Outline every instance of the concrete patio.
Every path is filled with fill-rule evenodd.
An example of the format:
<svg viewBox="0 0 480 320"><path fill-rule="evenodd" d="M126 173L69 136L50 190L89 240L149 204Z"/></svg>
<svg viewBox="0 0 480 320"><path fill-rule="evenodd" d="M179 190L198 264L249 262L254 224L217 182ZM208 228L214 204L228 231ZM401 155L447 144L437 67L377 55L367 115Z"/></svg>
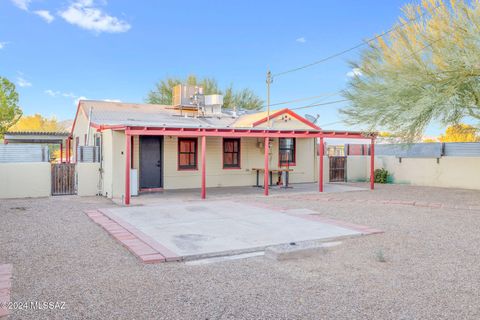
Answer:
<svg viewBox="0 0 480 320"><path fill-rule="evenodd" d="M324 241L342 237L357 236L379 232L370 228L319 217L315 211L304 209L283 210L275 207L248 204L243 201L219 200L197 201L165 201L160 205L154 205L118 208L100 209L98 213L89 213L90 217L102 226L142 260L149 263L179 260L190 260L216 256L227 256L250 252L262 251L269 246L310 241Z"/></svg>
<svg viewBox="0 0 480 320"><path fill-rule="evenodd" d="M132 206L158 204L166 200L199 200L201 190L198 188L189 189L167 190L159 192L151 192L141 193L137 196L132 197L130 205ZM255 196L264 197L262 188L250 186L244 187L223 187L207 188L207 199L211 200L218 199L238 198ZM298 183L290 184L290 188L285 188L277 186L270 186L270 196L275 196L314 193L318 194L318 183ZM357 191L365 191L369 190L367 185L359 187L358 184L340 183L325 183L323 194L334 193L339 193ZM117 204L122 205L123 199L112 199Z"/></svg>

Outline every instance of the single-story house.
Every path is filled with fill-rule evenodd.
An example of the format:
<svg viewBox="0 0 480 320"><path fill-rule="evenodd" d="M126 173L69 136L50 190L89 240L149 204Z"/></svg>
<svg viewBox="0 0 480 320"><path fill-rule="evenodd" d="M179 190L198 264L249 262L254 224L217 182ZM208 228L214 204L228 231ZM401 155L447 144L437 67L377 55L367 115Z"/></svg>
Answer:
<svg viewBox="0 0 480 320"><path fill-rule="evenodd" d="M265 185L264 192L268 196L268 184L285 183L276 170L288 168L291 183L319 182L319 190L323 191L323 166L323 139L327 137L371 139L373 144L374 137L357 132L324 131L316 125L289 109L240 115L217 108L207 109L184 108L179 106L80 100L68 144L67 159L78 160L81 146L97 146L100 150L100 193L108 197L123 198L128 205L132 193L174 189L201 188L201 194L204 199L207 187L237 186L251 186L257 184L260 171L260 184Z"/></svg>

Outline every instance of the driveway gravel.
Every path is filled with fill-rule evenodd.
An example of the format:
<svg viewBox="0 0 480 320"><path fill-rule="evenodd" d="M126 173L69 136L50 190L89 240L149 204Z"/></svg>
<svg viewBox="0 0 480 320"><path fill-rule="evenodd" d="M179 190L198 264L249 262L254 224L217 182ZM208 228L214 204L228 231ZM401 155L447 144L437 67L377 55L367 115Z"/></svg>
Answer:
<svg viewBox="0 0 480 320"><path fill-rule="evenodd" d="M323 216L382 229L385 233L346 240L319 256L291 261L273 261L261 256L199 265L176 263L144 265L86 216L82 210L115 206L111 201L98 197L81 198L72 196L37 199L0 200L0 263L13 264L12 302L65 302L64 309L13 310L9 319L480 319L480 210L472 210L418 207L404 205L346 201L351 199L390 199L480 206L480 191L417 187L402 185L382 185L375 192L363 191L335 194L345 201L317 201L328 195L306 196L301 194L281 195L265 198L254 195L239 196L238 200L291 208L309 208Z"/></svg>

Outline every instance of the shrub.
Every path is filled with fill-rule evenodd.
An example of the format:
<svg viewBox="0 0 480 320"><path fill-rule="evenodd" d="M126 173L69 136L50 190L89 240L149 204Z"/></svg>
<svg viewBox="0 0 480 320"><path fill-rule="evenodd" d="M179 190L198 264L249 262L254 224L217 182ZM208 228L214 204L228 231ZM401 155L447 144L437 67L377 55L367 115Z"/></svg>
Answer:
<svg viewBox="0 0 480 320"><path fill-rule="evenodd" d="M387 179L389 175L389 172L386 170L382 168L383 169L376 169L374 172L374 182L377 183L387 183Z"/></svg>
<svg viewBox="0 0 480 320"><path fill-rule="evenodd" d="M376 259L378 262L382 262L382 263L386 262L386 259L384 253L382 249L378 249L380 250L377 250L376 255Z"/></svg>

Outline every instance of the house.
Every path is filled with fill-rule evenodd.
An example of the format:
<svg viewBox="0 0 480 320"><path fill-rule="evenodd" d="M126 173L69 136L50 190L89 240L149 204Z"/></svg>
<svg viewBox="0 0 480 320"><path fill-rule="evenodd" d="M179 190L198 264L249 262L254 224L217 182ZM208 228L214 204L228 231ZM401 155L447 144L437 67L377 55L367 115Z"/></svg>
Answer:
<svg viewBox="0 0 480 320"><path fill-rule="evenodd" d="M323 171L323 157L318 157L318 153L323 154L323 137L330 136L366 139L362 133L325 131L289 109L278 110L271 113L261 112L237 116L234 112L226 112L219 108L199 108L186 105L161 105L82 100L79 104L69 140L68 159L78 160L83 146L96 147L101 155L99 191L104 196L124 199L125 204L129 204L131 193L202 187L202 198L206 198L206 187L241 186L250 186L267 182L263 192L268 195L268 184L287 183L276 170L288 168L290 183L316 182ZM318 150L317 138L322 141ZM322 182L318 188L323 188Z"/></svg>

